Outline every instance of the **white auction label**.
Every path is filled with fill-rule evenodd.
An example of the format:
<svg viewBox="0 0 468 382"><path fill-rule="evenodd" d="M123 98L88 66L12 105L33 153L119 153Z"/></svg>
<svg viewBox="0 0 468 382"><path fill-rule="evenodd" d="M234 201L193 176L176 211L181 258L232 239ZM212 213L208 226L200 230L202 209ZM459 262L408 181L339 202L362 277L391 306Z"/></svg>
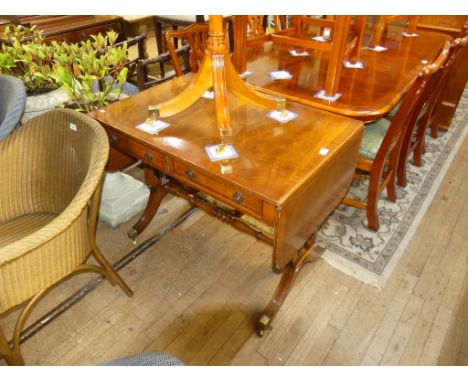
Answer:
<svg viewBox="0 0 468 382"><path fill-rule="evenodd" d="M157 120L153 121L149 122L151 123L145 122L136 126L136 128L152 135L158 134L161 131L170 126L170 124L161 120Z"/></svg>
<svg viewBox="0 0 468 382"><path fill-rule="evenodd" d="M215 145L205 146L205 150L207 153L211 161L225 160L228 159L238 158L238 155L232 144L225 145L217 144L219 145Z"/></svg>
<svg viewBox="0 0 468 382"><path fill-rule="evenodd" d="M278 71L273 71L269 72L269 76L274 80L279 80L290 79L293 77L291 73L289 71L285 70L280 70Z"/></svg>
<svg viewBox="0 0 468 382"><path fill-rule="evenodd" d="M285 113L284 113L280 111L276 110L267 114L267 116L273 119L282 123L286 123L292 120L293 119L297 118L298 115L292 112L286 110Z"/></svg>

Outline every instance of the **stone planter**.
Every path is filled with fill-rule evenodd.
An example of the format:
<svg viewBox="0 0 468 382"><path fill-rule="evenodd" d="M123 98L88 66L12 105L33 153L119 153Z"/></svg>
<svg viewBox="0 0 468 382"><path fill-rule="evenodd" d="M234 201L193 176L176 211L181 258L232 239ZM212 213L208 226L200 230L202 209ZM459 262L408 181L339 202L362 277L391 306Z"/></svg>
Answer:
<svg viewBox="0 0 468 382"><path fill-rule="evenodd" d="M69 96L65 92L62 88L59 88L39 95L27 96L24 115L21 121L23 124L35 116L60 106L64 104L70 100Z"/></svg>

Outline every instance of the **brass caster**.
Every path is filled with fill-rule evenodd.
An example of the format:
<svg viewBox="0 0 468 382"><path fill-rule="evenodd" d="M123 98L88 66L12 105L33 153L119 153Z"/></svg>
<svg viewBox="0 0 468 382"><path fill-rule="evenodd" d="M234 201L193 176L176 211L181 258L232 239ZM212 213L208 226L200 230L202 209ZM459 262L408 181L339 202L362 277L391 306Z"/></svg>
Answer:
<svg viewBox="0 0 468 382"><path fill-rule="evenodd" d="M263 314L258 321L257 333L261 338L264 335L266 330L271 329L271 317L270 317L265 314Z"/></svg>
<svg viewBox="0 0 468 382"><path fill-rule="evenodd" d="M128 237L133 241L133 244L136 244L136 238L138 237L138 233L136 229L132 228L127 232Z"/></svg>

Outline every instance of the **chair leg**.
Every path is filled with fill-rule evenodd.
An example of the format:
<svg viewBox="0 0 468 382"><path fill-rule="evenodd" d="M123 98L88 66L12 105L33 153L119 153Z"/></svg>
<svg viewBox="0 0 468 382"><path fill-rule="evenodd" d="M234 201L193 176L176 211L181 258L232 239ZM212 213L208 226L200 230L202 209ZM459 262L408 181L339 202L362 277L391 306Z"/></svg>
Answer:
<svg viewBox="0 0 468 382"><path fill-rule="evenodd" d="M119 286L123 291L129 297L133 296L133 292L130 288L120 276L112 267L102 254L97 247L93 248L93 255L98 262L103 268L106 272L108 280L111 281L111 280Z"/></svg>
<svg viewBox="0 0 468 382"><path fill-rule="evenodd" d="M376 176L372 176L372 172L369 182L369 185L367 201L367 206L366 211L368 222L368 227L372 230L377 232L380 227L378 216L378 211L377 207L378 195L379 179L376 179Z"/></svg>
<svg viewBox="0 0 468 382"><path fill-rule="evenodd" d="M424 148L423 140L420 140L415 146L413 152L413 164L417 167L421 167L422 165L422 159Z"/></svg>
<svg viewBox="0 0 468 382"><path fill-rule="evenodd" d="M4 358L5 359L7 364L11 366L21 366L25 365L25 363L21 353L16 352L10 348L9 344L7 340L1 327L0 328L0 353Z"/></svg>
<svg viewBox="0 0 468 382"><path fill-rule="evenodd" d="M393 202L394 202L397 200L396 181L396 175L394 170L388 183L387 184L387 199Z"/></svg>
<svg viewBox="0 0 468 382"><path fill-rule="evenodd" d="M399 158L396 169L396 181L399 186L403 188L407 186L407 179L406 175L407 171L407 166L411 143L412 141L412 128L403 136L402 140Z"/></svg>
<svg viewBox="0 0 468 382"><path fill-rule="evenodd" d="M418 127L416 135L416 141L414 145L413 152L413 158L412 163L417 167L422 167L422 156L425 151L425 137L426 129L428 125L429 121L430 114L431 113L427 112L420 120L418 123Z"/></svg>
<svg viewBox="0 0 468 382"><path fill-rule="evenodd" d="M132 291L124 281L112 267L102 254L99 249L96 242L97 218L98 214L101 196L103 185L103 178L99 184L96 190L92 200L91 209L89 215L89 221L88 238L92 253L95 258L101 266L105 271L108 279L111 283L113 282L120 286L123 291L130 297L134 294Z"/></svg>

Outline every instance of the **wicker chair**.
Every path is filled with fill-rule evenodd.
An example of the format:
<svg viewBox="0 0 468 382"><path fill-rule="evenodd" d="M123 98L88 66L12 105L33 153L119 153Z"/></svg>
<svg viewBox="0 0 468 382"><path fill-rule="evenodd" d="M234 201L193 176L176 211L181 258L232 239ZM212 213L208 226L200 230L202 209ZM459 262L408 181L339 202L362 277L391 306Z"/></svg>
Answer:
<svg viewBox="0 0 468 382"><path fill-rule="evenodd" d="M26 95L25 87L21 80L20 80L15 77L7 75L0 75L0 140L2 140L8 136L12 130L19 126L21 118L25 109Z"/></svg>
<svg viewBox="0 0 468 382"><path fill-rule="evenodd" d="M83 114L67 109L55 109L30 120L7 139L0 142L0 238L0 316L8 313L20 305L27 302L17 320L13 336L13 344L11 349L0 326L0 352L10 365L25 364L19 348L21 331L31 311L41 298L62 281L73 275L90 271L106 276L112 285L118 284L127 295L131 296L132 292L103 256L96 245L95 237L103 174L108 157L109 145L105 131L97 122ZM84 264L91 253L100 266Z"/></svg>

